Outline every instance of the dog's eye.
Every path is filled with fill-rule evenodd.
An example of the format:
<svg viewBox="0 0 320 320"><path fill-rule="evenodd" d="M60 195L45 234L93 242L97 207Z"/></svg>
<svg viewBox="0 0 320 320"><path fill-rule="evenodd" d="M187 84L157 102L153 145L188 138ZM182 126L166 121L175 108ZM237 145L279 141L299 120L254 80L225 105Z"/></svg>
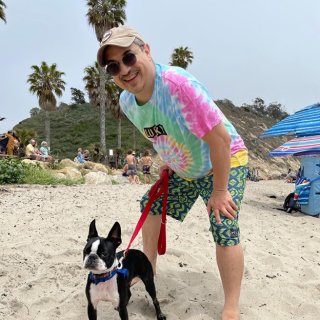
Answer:
<svg viewBox="0 0 320 320"><path fill-rule="evenodd" d="M102 258L106 258L110 255L102 253L101 256Z"/></svg>

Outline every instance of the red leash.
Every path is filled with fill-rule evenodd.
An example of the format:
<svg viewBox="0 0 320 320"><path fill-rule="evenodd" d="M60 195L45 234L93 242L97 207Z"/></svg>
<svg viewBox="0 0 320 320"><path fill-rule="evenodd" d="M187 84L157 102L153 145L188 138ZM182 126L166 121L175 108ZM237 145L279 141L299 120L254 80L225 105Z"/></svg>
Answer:
<svg viewBox="0 0 320 320"><path fill-rule="evenodd" d="M124 253L125 256L128 250L129 250L132 243L142 227L150 211L152 205L154 201L163 195L162 221L161 222L160 233L158 241L158 251L159 255L163 255L166 251L166 210L168 194L168 180L169 178L167 170L164 170L161 175L160 179L157 180L150 190L148 194L149 196L149 200L139 219L135 229L132 235L129 243Z"/></svg>

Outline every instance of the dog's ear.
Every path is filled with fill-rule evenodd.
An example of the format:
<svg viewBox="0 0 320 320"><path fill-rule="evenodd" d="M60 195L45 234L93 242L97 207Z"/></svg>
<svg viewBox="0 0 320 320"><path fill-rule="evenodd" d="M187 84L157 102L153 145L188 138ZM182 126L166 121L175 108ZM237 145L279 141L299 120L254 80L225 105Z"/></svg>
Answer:
<svg viewBox="0 0 320 320"><path fill-rule="evenodd" d="M109 240L114 243L115 247L117 247L122 243L121 236L121 228L119 223L117 222L115 222L115 223L111 229L107 237L107 240Z"/></svg>
<svg viewBox="0 0 320 320"><path fill-rule="evenodd" d="M91 237L92 238L98 237L98 234L95 223L95 219L90 223L89 230L88 239L87 239L88 241Z"/></svg>

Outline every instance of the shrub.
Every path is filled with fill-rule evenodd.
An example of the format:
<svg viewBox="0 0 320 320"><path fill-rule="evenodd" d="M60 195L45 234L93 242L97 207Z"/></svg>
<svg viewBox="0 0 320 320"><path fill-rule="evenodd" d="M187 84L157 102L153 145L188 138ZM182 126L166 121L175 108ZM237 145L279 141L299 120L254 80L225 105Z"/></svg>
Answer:
<svg viewBox="0 0 320 320"><path fill-rule="evenodd" d="M24 178L25 168L26 166L19 161L20 160L12 159L1 159L0 162L0 184L7 184L20 183L22 182Z"/></svg>
<svg viewBox="0 0 320 320"><path fill-rule="evenodd" d="M76 180L68 179L60 179L54 176L51 170L46 170L41 168L39 164L33 165L23 163L19 160L13 159L2 159L0 162L0 184L12 184L16 183L25 184L55 185L61 184L66 185L71 185L80 184L84 183L84 177ZM53 165L50 167L59 168L59 166Z"/></svg>

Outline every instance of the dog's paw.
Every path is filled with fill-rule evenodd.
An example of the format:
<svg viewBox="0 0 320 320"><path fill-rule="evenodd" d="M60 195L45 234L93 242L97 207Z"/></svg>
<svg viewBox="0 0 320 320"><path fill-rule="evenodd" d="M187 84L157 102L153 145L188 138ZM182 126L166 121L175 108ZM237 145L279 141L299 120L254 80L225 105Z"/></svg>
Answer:
<svg viewBox="0 0 320 320"><path fill-rule="evenodd" d="M162 314L158 315L157 320L166 320L166 316L165 315L161 313Z"/></svg>

